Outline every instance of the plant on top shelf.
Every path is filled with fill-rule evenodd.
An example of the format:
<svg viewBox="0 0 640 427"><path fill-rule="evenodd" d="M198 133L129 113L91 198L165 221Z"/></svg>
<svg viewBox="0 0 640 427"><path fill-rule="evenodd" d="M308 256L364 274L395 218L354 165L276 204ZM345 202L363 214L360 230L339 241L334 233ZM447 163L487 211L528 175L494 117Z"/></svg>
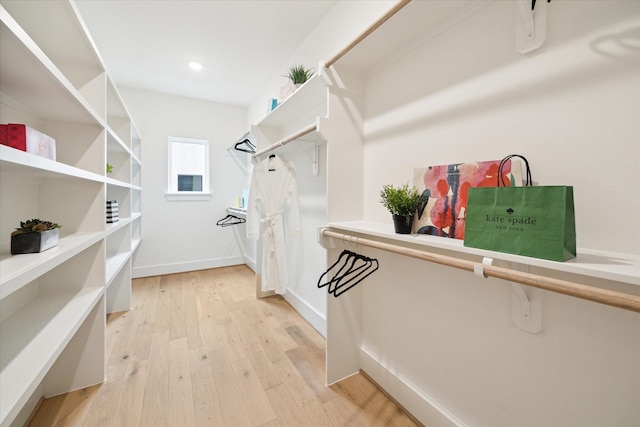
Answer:
<svg viewBox="0 0 640 427"><path fill-rule="evenodd" d="M113 165L109 164L111 163L106 163L106 172L107 174L111 174L113 171Z"/></svg>
<svg viewBox="0 0 640 427"><path fill-rule="evenodd" d="M15 254L38 253L57 246L59 239L59 229L62 225L48 221L37 219L32 219L20 222L20 227L15 229L11 234L11 255Z"/></svg>
<svg viewBox="0 0 640 427"><path fill-rule="evenodd" d="M422 198L416 187L411 187L407 184L397 187L390 185L384 185L380 193L381 201L382 205L392 214L396 233L403 234L410 234L413 222L414 214L422 201Z"/></svg>
<svg viewBox="0 0 640 427"><path fill-rule="evenodd" d="M313 72L302 65L294 65L289 68L289 72L287 76L291 81L295 85L303 84L313 76Z"/></svg>

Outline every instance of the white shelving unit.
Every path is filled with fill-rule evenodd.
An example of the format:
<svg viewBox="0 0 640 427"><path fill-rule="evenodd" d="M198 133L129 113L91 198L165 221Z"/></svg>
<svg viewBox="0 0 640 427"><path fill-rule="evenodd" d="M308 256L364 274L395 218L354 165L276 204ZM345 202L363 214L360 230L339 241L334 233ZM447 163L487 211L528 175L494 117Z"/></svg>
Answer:
<svg viewBox="0 0 640 427"><path fill-rule="evenodd" d="M462 240L444 238L421 234L396 234L392 225L368 221L332 222L328 227L336 231L354 235L358 235L404 247L414 248L431 252L444 252L450 255L464 258L469 255L482 258L487 257L493 259L495 263L506 262L535 267L546 270L548 274L559 273L566 273L614 281L636 285L640 285L640 259L623 254L589 251L578 249L576 257L564 262L559 262L542 259L472 248L464 246Z"/></svg>
<svg viewBox="0 0 640 427"><path fill-rule="evenodd" d="M73 1L40 2L4 1L0 2L0 123L24 123L55 138L57 157L54 161L0 145L0 426L22 425L40 399L102 382L105 377L105 317L108 312L129 310L131 302L131 257L141 241L141 139L121 98L107 74L103 63ZM10 233L21 221L31 218L45 219L62 224L59 245L40 254L10 255ZM121 221L106 225L106 200L119 200ZM106 163L113 165L113 173L106 174Z"/></svg>
<svg viewBox="0 0 640 427"><path fill-rule="evenodd" d="M255 138L258 153L275 145L295 134L326 117L327 113L327 85L325 81L325 76L318 72L302 85L291 95L255 125L251 126L250 134ZM256 296L260 298L273 295L272 291L266 292L262 291L262 242L258 240L256 248ZM315 130L299 138L295 138L289 142L306 144L306 140L315 143L324 143L326 139L316 126ZM289 147L282 147L272 152L281 155L288 160L292 160L300 154ZM257 160L261 160L273 153L269 151L258 155ZM284 295L292 305L296 306L295 302L291 301L291 294ZM306 319L313 324L318 323L312 319ZM312 224L304 224L312 228ZM302 267L305 271L307 266L302 266ZM301 172L297 170L297 175Z"/></svg>

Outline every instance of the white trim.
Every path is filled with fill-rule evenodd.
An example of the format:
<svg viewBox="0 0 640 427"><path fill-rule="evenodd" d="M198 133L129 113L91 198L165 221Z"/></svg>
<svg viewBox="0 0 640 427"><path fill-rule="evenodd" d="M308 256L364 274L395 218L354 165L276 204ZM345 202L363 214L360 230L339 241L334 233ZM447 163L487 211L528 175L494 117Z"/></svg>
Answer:
<svg viewBox="0 0 640 427"><path fill-rule="evenodd" d="M233 257L216 259L200 260L189 262L182 262L149 266L135 267L132 270L132 278L138 278L179 273L201 270L245 264L245 259L241 256Z"/></svg>
<svg viewBox="0 0 640 427"><path fill-rule="evenodd" d="M381 360L363 344L360 350L360 368L411 414L425 425L435 425L441 427L451 426L456 427L466 427L466 424L445 407L414 384L386 362Z"/></svg>
<svg viewBox="0 0 640 427"><path fill-rule="evenodd" d="M212 193L208 192L165 192L165 198L169 201L209 201L212 197Z"/></svg>
<svg viewBox="0 0 640 427"><path fill-rule="evenodd" d="M326 338L327 334L326 318L320 313L297 295L289 289L287 289L286 293L282 295L287 302L315 329L324 337Z"/></svg>

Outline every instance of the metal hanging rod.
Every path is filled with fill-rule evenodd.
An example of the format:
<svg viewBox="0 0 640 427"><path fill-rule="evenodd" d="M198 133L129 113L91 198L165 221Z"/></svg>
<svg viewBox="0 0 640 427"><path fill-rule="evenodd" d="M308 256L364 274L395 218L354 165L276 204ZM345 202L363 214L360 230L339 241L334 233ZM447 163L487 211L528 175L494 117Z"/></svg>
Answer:
<svg viewBox="0 0 640 427"><path fill-rule="evenodd" d="M260 156L276 149L277 148L287 144L309 133L317 131L317 122L302 129L295 133L290 135L275 143L263 149L258 151L252 155L252 158L255 159Z"/></svg>
<svg viewBox="0 0 640 427"><path fill-rule="evenodd" d="M336 62L367 37L377 29L400 10L412 0L400 0L393 8L375 22L362 33L355 39L346 47L332 58L325 62L325 67L328 68L332 66Z"/></svg>
<svg viewBox="0 0 640 427"><path fill-rule="evenodd" d="M480 262L469 261L449 256L422 251L345 234L323 229L320 235L407 256L414 258L473 272L481 269L485 277L493 277L579 298L636 312L640 312L640 297L634 295L612 291L595 287L520 271L484 264Z"/></svg>

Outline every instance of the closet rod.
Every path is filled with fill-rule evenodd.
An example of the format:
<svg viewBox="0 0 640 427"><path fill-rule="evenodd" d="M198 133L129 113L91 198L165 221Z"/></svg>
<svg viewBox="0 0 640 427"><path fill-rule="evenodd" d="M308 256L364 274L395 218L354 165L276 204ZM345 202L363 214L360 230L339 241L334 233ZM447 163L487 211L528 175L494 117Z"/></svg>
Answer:
<svg viewBox="0 0 640 427"><path fill-rule="evenodd" d="M279 141L263 149L258 151L252 155L254 159L262 155L274 150L279 147L287 144L307 134L312 132L317 131L317 124L315 123L302 129L295 133L290 135Z"/></svg>
<svg viewBox="0 0 640 427"><path fill-rule="evenodd" d="M332 66L336 62L367 37L382 25L389 19L410 2L412 0L400 0L393 8L375 22L346 47L332 58L325 62L325 67L328 68Z"/></svg>
<svg viewBox="0 0 640 427"><path fill-rule="evenodd" d="M345 234L334 232L324 228L320 234L324 236L407 256L414 258L473 272L476 266L481 267L485 276L490 276L554 292L637 312L640 312L640 296L622 293L544 276L509 269L456 258L449 256L422 251Z"/></svg>

